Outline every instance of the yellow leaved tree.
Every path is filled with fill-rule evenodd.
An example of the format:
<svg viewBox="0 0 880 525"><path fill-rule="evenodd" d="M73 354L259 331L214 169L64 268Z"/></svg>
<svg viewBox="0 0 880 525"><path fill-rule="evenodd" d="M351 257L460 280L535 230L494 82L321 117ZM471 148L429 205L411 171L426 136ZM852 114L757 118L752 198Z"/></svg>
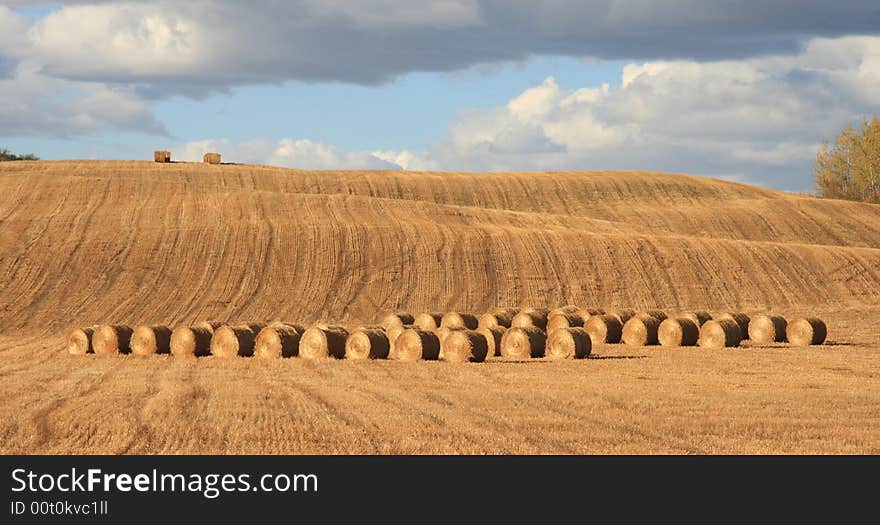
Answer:
<svg viewBox="0 0 880 525"><path fill-rule="evenodd" d="M814 165L815 182L817 187L817 193L819 197L853 200L880 204L880 119L876 115L872 119L863 121L858 130L851 125L844 129L834 143L823 142L821 146Z"/></svg>

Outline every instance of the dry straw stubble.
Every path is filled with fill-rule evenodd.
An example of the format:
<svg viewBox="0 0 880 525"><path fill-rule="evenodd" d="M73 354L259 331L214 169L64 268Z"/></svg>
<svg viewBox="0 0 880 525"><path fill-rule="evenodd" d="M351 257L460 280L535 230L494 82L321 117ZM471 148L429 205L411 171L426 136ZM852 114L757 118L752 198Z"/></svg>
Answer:
<svg viewBox="0 0 880 525"><path fill-rule="evenodd" d="M787 338L790 344L797 346L820 345L825 342L827 335L827 325L821 319L815 318L802 318L789 323L787 327Z"/></svg>
<svg viewBox="0 0 880 525"><path fill-rule="evenodd" d="M94 330L92 337L92 346L96 355L106 355L127 354L131 353L130 342L133 331L130 327L123 325L101 325Z"/></svg>
<svg viewBox="0 0 880 525"><path fill-rule="evenodd" d="M571 328L559 328L550 333L547 339L546 346L546 356L552 359L580 359L588 357L592 350L592 342L590 336L584 328L580 327L575 327Z"/></svg>
<svg viewBox="0 0 880 525"><path fill-rule="evenodd" d="M299 353L299 346L302 333L296 326L284 323L274 323L264 328L257 334L254 345L254 356L260 358L266 358L271 359L296 357Z"/></svg>
<svg viewBox="0 0 880 525"><path fill-rule="evenodd" d="M344 327L340 326L319 325L309 328L302 336L300 342L299 356L308 359L319 359L331 357L341 359L345 357L345 346L348 332Z"/></svg>
<svg viewBox="0 0 880 525"><path fill-rule="evenodd" d="M410 362L421 360L438 360L440 355L440 340L436 333L429 331L415 328L410 330L405 330L397 339L395 346L395 357L397 360Z"/></svg>
<svg viewBox="0 0 880 525"><path fill-rule="evenodd" d="M742 339L741 331L738 324L733 319L719 319L706 322L701 328L699 343L701 347L711 348L738 347Z"/></svg>
<svg viewBox="0 0 880 525"><path fill-rule="evenodd" d="M759 344L767 344L775 342L784 342L786 338L787 321L784 317L776 315L759 315L751 318L748 330L749 339L753 342Z"/></svg>
<svg viewBox="0 0 880 525"><path fill-rule="evenodd" d="M390 352L390 343L385 331L379 328L362 327L353 331L347 338L345 346L345 358L354 360L377 359L387 359Z"/></svg>
<svg viewBox="0 0 880 525"><path fill-rule="evenodd" d="M659 344L665 347L675 347L694 346L698 343L700 331L700 327L695 320L689 317L677 317L667 319L662 321L658 329L658 338Z"/></svg>
<svg viewBox="0 0 880 525"><path fill-rule="evenodd" d="M442 353L442 360L450 362L483 362L487 357L489 350L489 345L487 339L482 333L472 330L460 330L451 332L441 343Z"/></svg>
<svg viewBox="0 0 880 525"><path fill-rule="evenodd" d="M140 325L135 328L132 334L130 343L132 354L144 356L159 354L169 354L172 331L169 327L162 325Z"/></svg>
<svg viewBox="0 0 880 525"><path fill-rule="evenodd" d="M523 359L543 357L545 353L546 335L541 329L531 326L519 326L508 329L504 334L501 341L501 355L506 358L513 359Z"/></svg>

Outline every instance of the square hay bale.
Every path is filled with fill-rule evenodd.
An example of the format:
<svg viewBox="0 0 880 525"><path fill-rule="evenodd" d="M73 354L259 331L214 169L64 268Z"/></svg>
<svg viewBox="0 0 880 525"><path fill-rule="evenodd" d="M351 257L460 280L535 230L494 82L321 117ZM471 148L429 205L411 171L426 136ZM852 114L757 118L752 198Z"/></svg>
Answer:
<svg viewBox="0 0 880 525"><path fill-rule="evenodd" d="M167 163L171 162L171 153L168 151L162 150L154 151L154 161L161 163Z"/></svg>
<svg viewBox="0 0 880 525"><path fill-rule="evenodd" d="M204 163L213 164L221 164L221 155L218 153L206 153L204 156Z"/></svg>

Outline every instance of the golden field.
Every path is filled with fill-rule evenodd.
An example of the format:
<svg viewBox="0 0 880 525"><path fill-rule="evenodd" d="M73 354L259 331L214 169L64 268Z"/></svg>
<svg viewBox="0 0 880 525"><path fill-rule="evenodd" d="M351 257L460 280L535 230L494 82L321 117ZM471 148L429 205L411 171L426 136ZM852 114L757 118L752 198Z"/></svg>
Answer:
<svg viewBox="0 0 880 525"><path fill-rule="evenodd" d="M315 172L253 166L94 161L1 163L0 175L0 453L878 453L880 441L880 206L817 199L699 177L638 172L514 173ZM128 324L268 320L370 323L389 310L482 312L497 305L568 305L775 312L791 317L814 313L828 321L828 344L804 349L777 345L724 350L596 347L592 359L565 362L496 360L469 364L282 360L278 361L67 356L64 337L71 327L107 322Z"/></svg>

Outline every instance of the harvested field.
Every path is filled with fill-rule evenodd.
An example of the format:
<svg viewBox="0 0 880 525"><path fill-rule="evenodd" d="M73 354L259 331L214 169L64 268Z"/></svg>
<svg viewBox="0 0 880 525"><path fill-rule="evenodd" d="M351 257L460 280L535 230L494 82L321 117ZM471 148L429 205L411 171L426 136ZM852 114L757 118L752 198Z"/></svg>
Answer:
<svg viewBox="0 0 880 525"><path fill-rule="evenodd" d="M253 166L87 161L81 162L9 162L0 167L0 453L647 453L880 453L880 326L880 206L816 199L699 177L630 172L445 174L384 172L312 172ZM236 325L248 320L291 319L309 325L326 319L352 326L375 322L383 312L486 312L498 305L570 305L684 312L778 313L791 321L818 316L829 328L823 345L807 346L743 341L739 348L711 349L594 345L589 359L553 361L543 358L463 364L430 361L179 358L175 355L69 355L67 336L75 328L104 324L137 326L146 322L178 327L210 318Z"/></svg>

